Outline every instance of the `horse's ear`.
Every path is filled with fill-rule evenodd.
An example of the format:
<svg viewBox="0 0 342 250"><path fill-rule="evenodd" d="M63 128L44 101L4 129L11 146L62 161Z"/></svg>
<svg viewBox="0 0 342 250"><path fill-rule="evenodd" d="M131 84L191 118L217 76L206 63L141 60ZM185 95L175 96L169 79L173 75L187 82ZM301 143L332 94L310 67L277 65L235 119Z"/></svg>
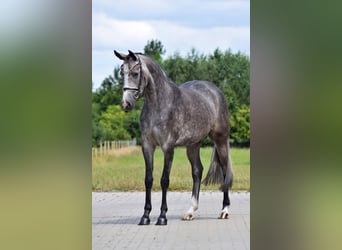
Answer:
<svg viewBox="0 0 342 250"><path fill-rule="evenodd" d="M131 57L135 62L137 59L137 58L135 54L136 53L131 52L133 51L128 50L130 58Z"/></svg>
<svg viewBox="0 0 342 250"><path fill-rule="evenodd" d="M127 55L120 53L115 50L114 49L114 53L119 59L124 60L127 56Z"/></svg>

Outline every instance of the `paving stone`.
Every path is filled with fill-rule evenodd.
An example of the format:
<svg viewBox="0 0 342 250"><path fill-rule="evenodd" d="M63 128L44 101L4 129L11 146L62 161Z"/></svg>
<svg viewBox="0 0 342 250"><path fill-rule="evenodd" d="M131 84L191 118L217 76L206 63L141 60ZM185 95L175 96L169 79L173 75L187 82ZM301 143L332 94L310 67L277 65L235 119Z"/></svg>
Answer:
<svg viewBox="0 0 342 250"><path fill-rule="evenodd" d="M168 192L168 211L167 213L168 225L164 226L155 226L160 211L161 199L161 192L152 192L152 210L150 215L151 225L145 226L138 226L143 210L145 198L145 192L115 192L103 193L93 192L92 197L92 249L96 250L115 249L166 249L184 249L188 250L193 249L245 249L250 249L250 193L246 192L230 192L230 198L231 202L229 219L225 220L221 220L217 219L222 207L223 194L220 192L206 192L200 193L199 208L195 214L195 220L191 221L182 221L181 218L190 206L191 192Z"/></svg>

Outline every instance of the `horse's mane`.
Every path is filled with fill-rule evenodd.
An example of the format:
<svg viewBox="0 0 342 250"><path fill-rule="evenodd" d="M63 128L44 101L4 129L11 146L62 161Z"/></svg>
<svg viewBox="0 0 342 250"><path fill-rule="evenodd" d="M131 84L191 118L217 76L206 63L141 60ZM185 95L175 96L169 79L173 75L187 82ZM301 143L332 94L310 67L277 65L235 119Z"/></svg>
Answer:
<svg viewBox="0 0 342 250"><path fill-rule="evenodd" d="M165 72L157 62L149 56L145 54L138 52L139 53L134 53L136 54L143 57L143 59L150 73L157 72L159 77L163 77L168 83L172 85L177 86L167 75Z"/></svg>

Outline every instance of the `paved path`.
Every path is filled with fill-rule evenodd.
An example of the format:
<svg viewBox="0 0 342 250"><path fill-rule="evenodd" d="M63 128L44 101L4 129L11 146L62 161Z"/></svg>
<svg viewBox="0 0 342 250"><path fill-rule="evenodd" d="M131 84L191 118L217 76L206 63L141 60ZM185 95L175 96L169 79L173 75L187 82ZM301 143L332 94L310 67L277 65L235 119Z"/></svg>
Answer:
<svg viewBox="0 0 342 250"><path fill-rule="evenodd" d="M152 193L152 211L150 215L151 225L147 226L139 226L137 225L143 212L144 200L144 192L115 192L111 193L92 193L92 250L118 249L154 249L158 250L167 249L183 249L187 250L194 249L250 249L250 194L246 192L234 192L230 194L231 199L230 214L230 218L226 220L221 220L217 219L220 211L223 197L222 193L218 192L201 192L200 197L199 208L196 212L194 221L181 221L182 214L190 207L191 192L168 192L168 225L164 226L155 226L160 211L161 197L161 192L156 192Z"/></svg>

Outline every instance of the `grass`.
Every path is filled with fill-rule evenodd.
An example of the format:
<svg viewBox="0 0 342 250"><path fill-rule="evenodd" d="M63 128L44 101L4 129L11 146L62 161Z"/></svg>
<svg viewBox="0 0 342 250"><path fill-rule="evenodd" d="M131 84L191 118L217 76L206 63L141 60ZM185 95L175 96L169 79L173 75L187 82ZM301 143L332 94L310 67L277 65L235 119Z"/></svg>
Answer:
<svg viewBox="0 0 342 250"><path fill-rule="evenodd" d="M92 164L92 187L94 191L145 191L144 185L145 167L143 158L140 147L132 147L118 150L109 155L94 158ZM170 182L169 191L192 191L192 186L191 166L186 156L186 148L176 148L170 178ZM250 190L250 149L231 148L231 153L234 176L234 182L232 190ZM154 171L153 176L154 178L153 191L160 191L160 181L163 164L163 152L158 148L155 153L154 158ZM212 153L212 147L201 148L201 160L204 168L203 175L203 180L206 175L209 167ZM218 186L209 186L201 185L201 190L218 190Z"/></svg>

